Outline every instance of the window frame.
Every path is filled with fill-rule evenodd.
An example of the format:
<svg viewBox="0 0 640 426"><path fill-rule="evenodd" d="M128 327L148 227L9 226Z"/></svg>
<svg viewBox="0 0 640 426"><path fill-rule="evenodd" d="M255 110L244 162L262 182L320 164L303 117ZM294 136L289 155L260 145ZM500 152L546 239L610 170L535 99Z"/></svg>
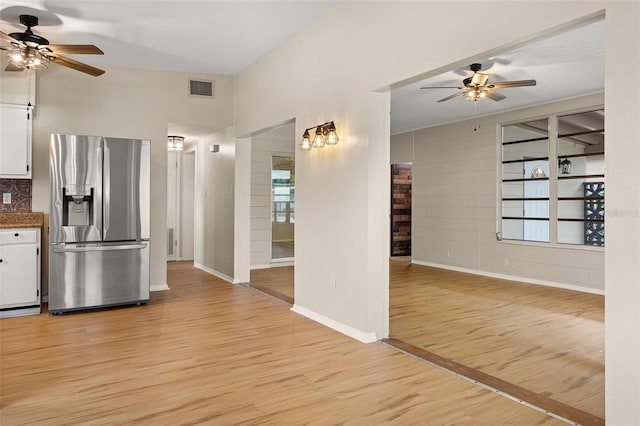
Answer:
<svg viewBox="0 0 640 426"><path fill-rule="evenodd" d="M540 247L547 247L571 250L603 252L607 244L599 246L558 242L558 204L559 200L558 193L559 172L558 167L551 167L558 163L558 118L564 116L606 109L603 103L579 108L555 111L545 114L526 116L511 120L500 121L496 122L496 146L497 150L496 161L496 239L498 243ZM548 151L549 173L547 177L549 184L549 216L548 220L549 228L549 242L541 241L510 239L502 239L503 208L503 127L543 119L548 120ZM606 166L606 142L605 144L604 161ZM606 171L602 180L606 185ZM604 119L606 123L606 111L605 111ZM606 137L606 124L605 126L605 139Z"/></svg>

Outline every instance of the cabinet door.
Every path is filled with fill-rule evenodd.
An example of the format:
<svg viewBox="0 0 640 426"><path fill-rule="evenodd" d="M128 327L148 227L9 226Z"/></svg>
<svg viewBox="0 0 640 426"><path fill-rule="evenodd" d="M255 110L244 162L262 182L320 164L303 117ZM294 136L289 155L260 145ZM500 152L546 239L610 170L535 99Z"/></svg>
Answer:
<svg viewBox="0 0 640 426"><path fill-rule="evenodd" d="M37 246L33 244L28 245L10 245L0 246L0 294L0 308L23 306L38 304L39 299L38 290L38 261Z"/></svg>
<svg viewBox="0 0 640 426"><path fill-rule="evenodd" d="M23 105L4 104L0 104L0 178L31 178L31 108Z"/></svg>

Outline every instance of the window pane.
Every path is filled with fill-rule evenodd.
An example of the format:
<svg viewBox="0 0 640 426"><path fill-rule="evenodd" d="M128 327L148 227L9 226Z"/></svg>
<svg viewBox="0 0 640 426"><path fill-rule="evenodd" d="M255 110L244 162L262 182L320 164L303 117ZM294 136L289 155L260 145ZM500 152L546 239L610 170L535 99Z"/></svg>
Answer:
<svg viewBox="0 0 640 426"><path fill-rule="evenodd" d="M536 201L526 200L513 200L515 201L507 200L502 200L502 207L503 217L518 218L548 218L549 214L549 201L535 200Z"/></svg>
<svg viewBox="0 0 640 426"><path fill-rule="evenodd" d="M605 142L604 119L604 109L573 114L558 117L558 219L558 243L604 246L604 146Z"/></svg>
<svg viewBox="0 0 640 426"><path fill-rule="evenodd" d="M536 120L504 126L502 128L502 142L512 142L538 138L543 137L548 137L548 121L545 117L545 119Z"/></svg>
<svg viewBox="0 0 640 426"><path fill-rule="evenodd" d="M520 240L546 242L549 242L549 225L548 221L544 220L505 219L504 219L502 221L502 239L511 240Z"/></svg>
<svg viewBox="0 0 640 426"><path fill-rule="evenodd" d="M583 154L604 153L604 110L598 110L562 116L558 117L558 156L560 157L568 155Z"/></svg>
<svg viewBox="0 0 640 426"><path fill-rule="evenodd" d="M502 226L501 230L503 239L508 239L532 241L548 241L549 237L549 159L548 119L542 119L505 126L502 127Z"/></svg>
<svg viewBox="0 0 640 426"><path fill-rule="evenodd" d="M548 139L546 139L527 142L516 143L507 145L503 145L503 149L502 160L504 161L521 160L530 157L548 157Z"/></svg>

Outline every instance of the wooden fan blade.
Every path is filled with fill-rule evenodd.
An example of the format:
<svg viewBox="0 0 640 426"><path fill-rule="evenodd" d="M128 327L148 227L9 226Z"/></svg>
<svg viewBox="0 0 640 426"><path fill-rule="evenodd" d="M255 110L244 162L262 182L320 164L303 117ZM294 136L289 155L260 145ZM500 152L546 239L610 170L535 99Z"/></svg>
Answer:
<svg viewBox="0 0 640 426"><path fill-rule="evenodd" d="M487 85L488 88L507 88L516 87L531 86L535 86L536 84L536 80L520 80L518 81L511 81L497 82Z"/></svg>
<svg viewBox="0 0 640 426"><path fill-rule="evenodd" d="M442 102L447 101L456 97L464 94L466 92L462 91L461 91L454 94L439 100L436 102Z"/></svg>
<svg viewBox="0 0 640 426"><path fill-rule="evenodd" d="M463 87L449 86L429 86L425 87L420 87L420 89L456 89L460 90L464 88Z"/></svg>
<svg viewBox="0 0 640 426"><path fill-rule="evenodd" d="M46 56L54 63L88 74L94 76L99 76L105 73L105 71L77 61L55 54L47 54Z"/></svg>
<svg viewBox="0 0 640 426"><path fill-rule="evenodd" d="M24 68L16 66L13 64L9 63L5 68L5 71L23 71L24 69Z"/></svg>
<svg viewBox="0 0 640 426"><path fill-rule="evenodd" d="M41 46L41 49L44 50L48 49L52 52L56 54L93 54L102 55L105 53L103 51L94 45L75 45L69 44L59 45L61 44L54 45L50 44Z"/></svg>
<svg viewBox="0 0 640 426"><path fill-rule="evenodd" d="M492 90L487 90L485 93L488 98L493 100L496 101L500 101L506 98L506 96Z"/></svg>
<svg viewBox="0 0 640 426"><path fill-rule="evenodd" d="M15 39L9 35L5 33L0 31L0 38L1 38L10 43L13 43L24 44L20 41Z"/></svg>

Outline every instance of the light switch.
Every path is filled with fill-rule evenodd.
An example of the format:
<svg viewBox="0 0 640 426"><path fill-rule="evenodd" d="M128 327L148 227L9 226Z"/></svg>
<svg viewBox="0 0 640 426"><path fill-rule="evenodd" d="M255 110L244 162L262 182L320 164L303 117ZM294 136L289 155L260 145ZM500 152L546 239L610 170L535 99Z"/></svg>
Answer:
<svg viewBox="0 0 640 426"><path fill-rule="evenodd" d="M3 204L11 204L11 194L10 192L8 193L3 193Z"/></svg>

